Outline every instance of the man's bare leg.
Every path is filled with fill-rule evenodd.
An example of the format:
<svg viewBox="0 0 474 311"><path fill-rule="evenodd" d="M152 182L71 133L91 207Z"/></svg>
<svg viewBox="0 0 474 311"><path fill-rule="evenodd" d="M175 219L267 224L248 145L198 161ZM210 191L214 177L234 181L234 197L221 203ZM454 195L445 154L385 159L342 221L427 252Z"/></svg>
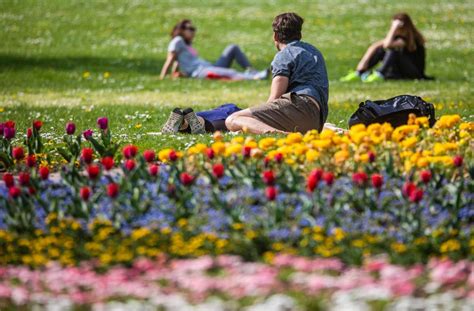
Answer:
<svg viewBox="0 0 474 311"><path fill-rule="evenodd" d="M225 121L226 126L228 130L233 132L242 131L246 131L250 133L256 134L260 134L277 133L286 134L287 132L279 130L270 126L259 120L254 117L249 109L244 109L233 114L228 117Z"/></svg>

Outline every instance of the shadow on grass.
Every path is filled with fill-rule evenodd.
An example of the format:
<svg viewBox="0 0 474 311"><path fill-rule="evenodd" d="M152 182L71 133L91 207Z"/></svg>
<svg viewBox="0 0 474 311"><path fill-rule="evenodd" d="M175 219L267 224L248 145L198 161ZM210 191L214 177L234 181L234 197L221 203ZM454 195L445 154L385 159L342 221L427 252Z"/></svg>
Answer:
<svg viewBox="0 0 474 311"><path fill-rule="evenodd" d="M60 57L38 56L27 56L12 54L0 54L0 72L5 71L17 71L34 68L51 69L61 71L98 71L103 72L107 71L120 72L134 72L149 75L159 75L164 59L154 58L113 58L90 56L68 57L69 56Z"/></svg>
<svg viewBox="0 0 474 311"><path fill-rule="evenodd" d="M162 58L117 58L90 56L61 56L57 57L43 56L27 56L15 54L4 54L0 53L0 72L5 71L17 71L35 68L51 69L61 71L97 71L101 72L110 71L123 73L132 72L149 75L159 75L163 64L165 60ZM269 67L268 62L258 61L254 63L256 68L265 68ZM237 70L241 71L241 68L235 67Z"/></svg>

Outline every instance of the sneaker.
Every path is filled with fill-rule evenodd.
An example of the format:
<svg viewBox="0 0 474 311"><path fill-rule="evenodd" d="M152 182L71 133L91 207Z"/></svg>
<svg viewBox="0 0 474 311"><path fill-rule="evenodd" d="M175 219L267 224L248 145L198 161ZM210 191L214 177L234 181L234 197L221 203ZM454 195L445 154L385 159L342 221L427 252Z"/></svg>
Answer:
<svg viewBox="0 0 474 311"><path fill-rule="evenodd" d="M368 76L367 77L367 78L362 81L366 83L379 82L384 81L384 77L383 76L380 72L376 71L374 71Z"/></svg>
<svg viewBox="0 0 474 311"><path fill-rule="evenodd" d="M192 108L188 108L183 111L184 117L184 119L188 124L191 130L191 134L202 134L206 133L204 125L201 123Z"/></svg>
<svg viewBox="0 0 474 311"><path fill-rule="evenodd" d="M164 125L161 131L163 133L169 134L172 133L177 133L184 120L184 116L182 111L178 108L175 108L170 114L168 119Z"/></svg>
<svg viewBox="0 0 474 311"><path fill-rule="evenodd" d="M360 75L358 71L351 71L345 76L341 78L340 79L341 82L347 82L360 81L361 79Z"/></svg>
<svg viewBox="0 0 474 311"><path fill-rule="evenodd" d="M263 69L265 70L255 72L253 76L253 79L256 80L263 80L268 79L270 70L268 69Z"/></svg>

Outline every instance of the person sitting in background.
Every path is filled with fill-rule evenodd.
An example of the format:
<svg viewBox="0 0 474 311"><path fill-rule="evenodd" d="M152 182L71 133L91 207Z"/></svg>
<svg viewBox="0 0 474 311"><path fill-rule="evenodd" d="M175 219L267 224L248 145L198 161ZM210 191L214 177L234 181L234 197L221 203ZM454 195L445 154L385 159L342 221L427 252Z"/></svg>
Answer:
<svg viewBox="0 0 474 311"><path fill-rule="evenodd" d="M162 80L172 67L172 74L179 73L180 76L184 76L196 78L224 79L237 80L255 80L266 79L268 75L267 70L260 71L254 70L248 59L238 46L234 44L227 46L218 60L213 64L199 57L197 52L192 46L196 31L196 28L190 20L185 19L176 24L171 33L172 40L169 44L167 58L163 66L160 77ZM230 68L234 60L246 71L240 72Z"/></svg>
<svg viewBox="0 0 474 311"><path fill-rule="evenodd" d="M393 16L391 26L389 31L384 39L374 43L370 46L359 63L356 70L341 78L340 81L345 82L361 80L365 82L370 82L381 81L391 79L432 79L425 75L425 39L415 26L412 21L409 15L405 13L398 13ZM380 68L372 72L371 69L376 66L379 62L383 62Z"/></svg>
<svg viewBox="0 0 474 311"><path fill-rule="evenodd" d="M329 87L327 73L324 58L320 51L312 45L301 41L302 36L301 31L304 20L295 13L286 13L276 16L272 24L274 44L278 51L272 63L272 81L270 95L266 104L235 112L226 119L226 127L231 131L246 131L257 134L271 133L304 132L315 129L321 131L328 115L328 97Z"/></svg>

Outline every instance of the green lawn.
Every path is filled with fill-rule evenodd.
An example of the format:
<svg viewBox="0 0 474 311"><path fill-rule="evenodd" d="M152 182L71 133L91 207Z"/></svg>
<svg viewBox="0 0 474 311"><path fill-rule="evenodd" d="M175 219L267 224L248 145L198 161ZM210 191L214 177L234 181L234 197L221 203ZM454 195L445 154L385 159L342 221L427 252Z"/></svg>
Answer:
<svg viewBox="0 0 474 311"><path fill-rule="evenodd" d="M228 43L238 43L258 69L268 67L275 52L271 39L271 21L276 14L286 11L296 11L306 19L303 34L305 40L317 46L325 54L330 80L330 121L343 126L360 101L367 99L379 99L407 93L420 95L437 104L439 114L457 112L470 120L474 119L473 91L474 57L472 34L474 27L474 1L408 1L251 1L238 0L234 1L78 1L66 0L21 1L1 0L0 5L0 112L0 120L13 119L24 129L36 117L46 122L44 130L52 141L57 140L66 121L74 120L80 128L94 127L97 116L109 116L114 133L120 134L123 141L133 142L145 147L182 146L196 140L205 140L209 137L157 136L149 133L158 131L173 106L207 108L226 102L232 102L245 107L263 102L268 97L269 81L226 82L183 79L159 81L158 75L165 56L170 28L181 18L191 18L198 28L195 46L204 58L214 61ZM436 82L389 82L373 85L339 83L338 79L355 65L369 43L383 37L389 26L390 16L400 10L409 12L427 40L428 57L427 73L436 77ZM110 73L110 78L103 78L106 72ZM83 77L85 72L91 73L88 78Z"/></svg>

